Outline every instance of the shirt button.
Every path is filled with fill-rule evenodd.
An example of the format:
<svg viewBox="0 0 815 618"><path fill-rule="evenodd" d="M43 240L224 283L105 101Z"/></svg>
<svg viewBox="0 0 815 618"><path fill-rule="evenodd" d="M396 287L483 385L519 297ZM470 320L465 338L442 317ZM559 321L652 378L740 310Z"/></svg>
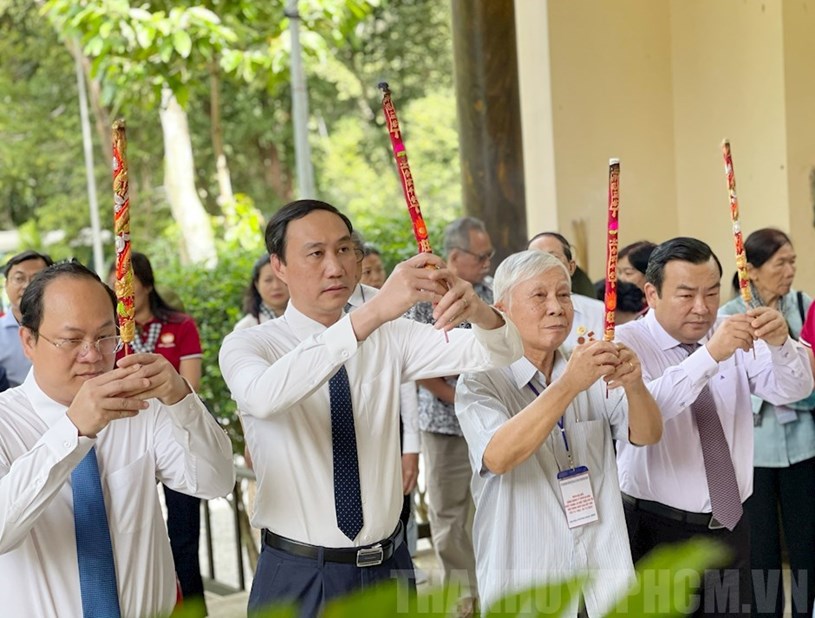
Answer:
<svg viewBox="0 0 815 618"><path fill-rule="evenodd" d="M63 442L64 447L68 448L72 446L72 442L67 440Z"/></svg>
<svg viewBox="0 0 815 618"><path fill-rule="evenodd" d="M348 358L349 354L347 351L342 351L341 356L343 358Z"/></svg>

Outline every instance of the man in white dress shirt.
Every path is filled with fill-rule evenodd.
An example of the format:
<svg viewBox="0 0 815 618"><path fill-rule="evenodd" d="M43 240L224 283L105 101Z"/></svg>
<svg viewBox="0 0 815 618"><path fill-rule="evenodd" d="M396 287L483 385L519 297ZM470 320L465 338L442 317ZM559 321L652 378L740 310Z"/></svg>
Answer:
<svg viewBox="0 0 815 618"><path fill-rule="evenodd" d="M548 253L533 250L510 255L498 268L495 278L496 305L520 328L525 356L506 368L461 375L456 390L456 411L470 450L473 490L477 505L474 527L480 596L486 608L505 595L535 585L563 581L587 572L591 579L581 588L589 618L599 617L609 610L634 580L615 465L613 440L650 445L660 439L662 423L659 410L643 382L637 357L624 346L596 339L577 346L567 361L559 349L569 331L573 314L569 278L564 264ZM594 498L579 512L566 494L583 487ZM577 594L569 616L577 614Z"/></svg>
<svg viewBox="0 0 815 618"><path fill-rule="evenodd" d="M235 485L230 441L194 393L162 355L135 354L122 359L114 370L115 353L120 345L116 322L116 298L94 273L78 263L64 263L44 269L29 283L21 303L22 346L34 366L23 384L0 394L0 595L3 615L55 618L97 615L131 617L169 615L176 602L176 579L171 550L156 491L156 479L177 490L203 498L226 495ZM85 465L92 463L94 492Z"/></svg>
<svg viewBox="0 0 815 618"><path fill-rule="evenodd" d="M563 344L567 351L572 350L578 342L581 337L587 339L589 334L593 333L592 338L602 339L605 312L604 303L596 299L572 292L572 301L574 316L570 331ZM529 242L527 248L546 252L551 254L560 260L568 270L570 277L574 274L577 265L572 256L570 243L564 236L556 232L541 232L533 237Z"/></svg>
<svg viewBox="0 0 815 618"><path fill-rule="evenodd" d="M267 225L266 242L276 274L288 284L292 299L283 317L248 331L229 334L219 354L223 375L242 413L247 440L253 455L258 484L253 526L263 529L264 544L249 600L250 612L281 600L300 603L301 616L316 616L326 600L379 581L411 577L413 572L399 522L403 494L399 441L399 389L402 382L506 365L523 353L517 329L476 296L471 285L452 275L437 256L422 253L397 266L379 293L349 314L343 310L355 287L357 264L350 221L333 206L314 200L300 200L283 207ZM417 301L436 302L436 327L398 318ZM476 325L471 332L452 328L464 319Z"/></svg>
<svg viewBox="0 0 815 618"><path fill-rule="evenodd" d="M813 382L806 351L788 335L787 323L779 312L766 306L717 320L722 268L709 246L696 239L679 237L662 243L651 255L646 274L646 296L650 309L644 318L619 326L616 338L634 350L640 358L646 383L661 409L665 424L661 442L639 449L621 442L618 447L618 468L634 562L658 545L703 535L724 543L732 552L731 561L722 569L705 572L695 615L737 616L750 615L751 591L748 526L741 505L753 490L753 418L750 393L778 405L800 400L811 392Z"/></svg>

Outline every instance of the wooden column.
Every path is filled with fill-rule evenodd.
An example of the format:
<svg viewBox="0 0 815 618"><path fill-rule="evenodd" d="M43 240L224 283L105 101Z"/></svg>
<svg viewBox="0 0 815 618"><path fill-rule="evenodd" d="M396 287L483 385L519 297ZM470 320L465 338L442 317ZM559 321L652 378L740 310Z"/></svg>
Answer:
<svg viewBox="0 0 815 618"><path fill-rule="evenodd" d="M451 0L454 54L464 209L467 214L480 218L485 222L497 252L495 264L511 253L525 248L527 238L525 206L521 123L513 0Z"/></svg>

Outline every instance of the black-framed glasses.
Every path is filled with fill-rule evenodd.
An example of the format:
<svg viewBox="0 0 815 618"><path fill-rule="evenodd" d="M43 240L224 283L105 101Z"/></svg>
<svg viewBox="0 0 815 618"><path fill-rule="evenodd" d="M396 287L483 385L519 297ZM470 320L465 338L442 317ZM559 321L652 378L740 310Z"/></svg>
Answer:
<svg viewBox="0 0 815 618"><path fill-rule="evenodd" d="M495 255L496 251L493 249L488 252L479 254L460 247L457 249L463 252L476 258L479 263L483 263L492 259Z"/></svg>
<svg viewBox="0 0 815 618"><path fill-rule="evenodd" d="M87 355L93 346L99 354L106 355L111 355L116 353L121 350L123 346L121 338L119 335L104 337L92 341L88 341L84 339L61 339L56 341L52 340L41 333L37 332L37 335L58 349L67 352L71 352L80 357Z"/></svg>

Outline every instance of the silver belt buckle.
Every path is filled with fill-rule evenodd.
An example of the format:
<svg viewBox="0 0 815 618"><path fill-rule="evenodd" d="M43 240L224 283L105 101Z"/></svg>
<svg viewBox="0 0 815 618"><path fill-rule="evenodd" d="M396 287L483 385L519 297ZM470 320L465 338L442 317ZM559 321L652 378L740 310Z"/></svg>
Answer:
<svg viewBox="0 0 815 618"><path fill-rule="evenodd" d="M717 530L725 528L725 526L716 520L711 513L711 515L710 520L708 524L708 528L711 530Z"/></svg>
<svg viewBox="0 0 815 618"><path fill-rule="evenodd" d="M376 544L376 545L358 550L356 557L356 567L368 567L381 565L384 560L384 552L381 544Z"/></svg>

